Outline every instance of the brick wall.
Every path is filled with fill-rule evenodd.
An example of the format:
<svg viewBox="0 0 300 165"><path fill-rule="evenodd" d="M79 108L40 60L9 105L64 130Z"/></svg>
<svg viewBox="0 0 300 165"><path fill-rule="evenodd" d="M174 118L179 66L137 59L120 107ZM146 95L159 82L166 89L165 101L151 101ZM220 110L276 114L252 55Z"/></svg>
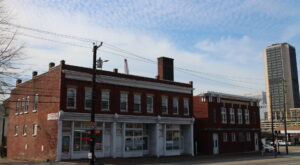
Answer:
<svg viewBox="0 0 300 165"><path fill-rule="evenodd" d="M41 160L49 159L54 160L56 156L57 126L57 120L47 120L47 114L51 113L55 113L59 111L60 81L61 66L58 66L43 74L39 75L28 81L17 85L17 86L12 92L10 100L10 112L9 116L8 139L8 144L7 148L8 154L8 158L28 159ZM30 100L28 111L27 115L25 113L16 115L16 102L18 98L26 98L28 95ZM33 112L34 97L35 93L39 95L39 101L38 105L37 112ZM33 130L33 124L38 124L38 130L36 136L32 136ZM22 135L24 124L28 125L27 131L27 135L25 136ZM14 136L15 129L15 125L19 126L18 136Z"/></svg>

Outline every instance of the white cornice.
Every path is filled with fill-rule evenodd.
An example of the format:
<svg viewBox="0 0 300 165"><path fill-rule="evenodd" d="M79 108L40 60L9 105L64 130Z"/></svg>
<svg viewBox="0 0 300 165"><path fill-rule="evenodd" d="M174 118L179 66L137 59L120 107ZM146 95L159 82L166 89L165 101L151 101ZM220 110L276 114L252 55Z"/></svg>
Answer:
<svg viewBox="0 0 300 165"><path fill-rule="evenodd" d="M193 89L194 88L180 86L176 85L166 84L162 83L145 81L132 79L124 78L113 76L101 75L97 75L96 80L97 83L104 83L117 85L124 86L134 87L150 89L165 91L176 92L180 93L191 94ZM81 72L69 70L63 70L64 75L65 73L65 78L70 79L85 81L92 81L92 74Z"/></svg>
<svg viewBox="0 0 300 165"><path fill-rule="evenodd" d="M194 118L189 118L171 117L151 116L140 116L130 115L110 114L96 114L95 117L95 121L102 122L118 122L147 123L156 123L175 124L193 124L194 120ZM90 121L90 115L91 114L87 113L65 112L64 111L60 117L60 120L64 120L81 121Z"/></svg>

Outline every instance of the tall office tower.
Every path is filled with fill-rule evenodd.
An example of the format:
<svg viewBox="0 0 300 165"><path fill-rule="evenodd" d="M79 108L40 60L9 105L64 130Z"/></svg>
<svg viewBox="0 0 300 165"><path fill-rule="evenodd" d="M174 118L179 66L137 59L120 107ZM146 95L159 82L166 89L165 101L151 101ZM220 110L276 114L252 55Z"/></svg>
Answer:
<svg viewBox="0 0 300 165"><path fill-rule="evenodd" d="M284 109L285 107L286 109L287 120L290 118L290 108L294 108L299 107L300 103L299 96L299 90L297 70L296 53L294 47L286 43L278 43L267 47L263 52L264 56L265 76L267 97L268 111L268 119L271 120L271 105L272 107L273 115L273 119L278 120L282 120ZM286 105L284 104L286 101Z"/></svg>

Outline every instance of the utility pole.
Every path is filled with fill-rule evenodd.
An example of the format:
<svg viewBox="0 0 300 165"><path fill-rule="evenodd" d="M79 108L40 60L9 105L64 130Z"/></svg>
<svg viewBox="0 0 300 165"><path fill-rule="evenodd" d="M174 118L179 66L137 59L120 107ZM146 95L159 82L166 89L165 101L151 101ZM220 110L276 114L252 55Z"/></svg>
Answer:
<svg viewBox="0 0 300 165"><path fill-rule="evenodd" d="M268 82L269 80L270 95L270 109L271 115L270 113L271 117L271 125L272 139L274 150L274 156L276 159L277 155L277 148L275 144L275 140L274 129L274 121L273 117L274 119L273 108L272 99L273 91L271 87L270 88L271 83L269 79Z"/></svg>
<svg viewBox="0 0 300 165"><path fill-rule="evenodd" d="M92 83L92 101L91 118L91 128L92 126L90 133L90 151L88 157L90 159L89 163L90 165L94 165L95 163L95 143L95 131L96 127L95 118L95 110L96 92L96 63L97 53L97 49L102 46L103 42L101 42L98 46L94 44L93 49L93 66Z"/></svg>
<svg viewBox="0 0 300 165"><path fill-rule="evenodd" d="M272 90L270 90L270 105L271 119L271 127L272 135L272 139L274 150L274 156L276 159L277 155L277 148L275 142L274 127L274 119L273 119L274 117L272 103Z"/></svg>
<svg viewBox="0 0 300 165"><path fill-rule="evenodd" d="M282 79L283 88L284 104L284 112L283 116L284 120L284 128L285 134L284 132L285 136L285 142L286 154L289 154L288 147L288 143L287 128L287 124L286 119L287 115L286 112L287 114L286 105L286 96L285 81L286 80Z"/></svg>

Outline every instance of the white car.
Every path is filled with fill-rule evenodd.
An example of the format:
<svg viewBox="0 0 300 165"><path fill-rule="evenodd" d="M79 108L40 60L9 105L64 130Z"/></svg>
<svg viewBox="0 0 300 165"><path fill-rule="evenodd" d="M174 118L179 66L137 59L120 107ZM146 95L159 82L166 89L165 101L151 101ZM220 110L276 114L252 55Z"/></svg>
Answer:
<svg viewBox="0 0 300 165"><path fill-rule="evenodd" d="M273 146L266 144L264 145L263 145L265 152L274 152L274 150L275 150Z"/></svg>

